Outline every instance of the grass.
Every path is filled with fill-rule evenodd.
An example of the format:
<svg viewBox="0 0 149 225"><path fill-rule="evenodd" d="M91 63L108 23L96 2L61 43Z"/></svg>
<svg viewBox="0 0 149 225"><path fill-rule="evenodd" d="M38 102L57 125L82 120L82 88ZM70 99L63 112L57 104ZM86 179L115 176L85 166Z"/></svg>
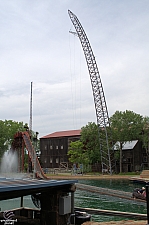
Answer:
<svg viewBox="0 0 149 225"><path fill-rule="evenodd" d="M128 172L124 173L120 173L117 175L128 175L132 176L136 175L140 175L141 172Z"/></svg>
<svg viewBox="0 0 149 225"><path fill-rule="evenodd" d="M140 175L140 172L125 172L127 173L123 173L115 174L115 173L112 175L121 176L133 176ZM72 175L71 172L66 172L68 173L54 173L56 174L52 173L48 173L45 175L50 176L71 176ZM102 176L102 173L96 172L87 172L82 175L95 176ZM110 175L108 174L103 174L106 175ZM81 175L79 174L78 174L76 175Z"/></svg>

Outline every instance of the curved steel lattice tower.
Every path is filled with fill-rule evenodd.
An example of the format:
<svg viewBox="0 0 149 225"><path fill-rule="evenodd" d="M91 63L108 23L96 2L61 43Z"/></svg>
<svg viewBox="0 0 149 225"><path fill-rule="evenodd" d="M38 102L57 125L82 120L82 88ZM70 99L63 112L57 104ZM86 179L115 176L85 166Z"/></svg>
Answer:
<svg viewBox="0 0 149 225"><path fill-rule="evenodd" d="M107 171L109 171L111 175L112 173L111 158L112 152L109 147L109 141L110 135L108 130L109 128L109 119L107 107L105 98L102 84L96 61L90 44L86 34L81 24L76 16L69 10L68 9L68 13L72 22L74 26L81 43L83 49L87 64L91 82L94 100L97 119L97 123L99 132L100 150L101 156L102 172Z"/></svg>

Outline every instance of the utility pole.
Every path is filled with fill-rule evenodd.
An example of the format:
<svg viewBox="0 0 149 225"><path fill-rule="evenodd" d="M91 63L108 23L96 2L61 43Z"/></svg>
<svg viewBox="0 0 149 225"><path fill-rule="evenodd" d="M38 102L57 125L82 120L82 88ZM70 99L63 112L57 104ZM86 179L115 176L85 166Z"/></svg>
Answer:
<svg viewBox="0 0 149 225"><path fill-rule="evenodd" d="M29 129L29 133L31 141L31 143L33 139L32 134L32 90L33 82L31 82L31 86L30 99L30 114ZM35 151L32 152L33 156L33 178L35 178L36 174L35 176L36 172L36 167L35 169L36 165L35 166L36 162L36 156Z"/></svg>
<svg viewBox="0 0 149 225"><path fill-rule="evenodd" d="M32 140L32 83L34 82L31 82L31 90L30 103L30 117L29 126L29 130L31 138Z"/></svg>

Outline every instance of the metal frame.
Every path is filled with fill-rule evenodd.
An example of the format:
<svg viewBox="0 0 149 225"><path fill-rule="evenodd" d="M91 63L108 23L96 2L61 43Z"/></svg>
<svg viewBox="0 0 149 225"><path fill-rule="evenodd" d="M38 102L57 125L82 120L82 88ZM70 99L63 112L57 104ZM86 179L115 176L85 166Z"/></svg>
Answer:
<svg viewBox="0 0 149 225"><path fill-rule="evenodd" d="M68 9L68 13L72 22L74 26L81 43L83 49L87 64L91 82L93 94L96 113L97 119L97 123L99 132L100 150L101 156L102 172L110 172L111 175L112 173L111 158L111 151L109 147L109 139L110 135L108 129L109 125L110 127L108 112L105 97L101 80L96 61L90 44L86 34L81 24L76 16L69 10ZM102 131L102 136L101 134Z"/></svg>

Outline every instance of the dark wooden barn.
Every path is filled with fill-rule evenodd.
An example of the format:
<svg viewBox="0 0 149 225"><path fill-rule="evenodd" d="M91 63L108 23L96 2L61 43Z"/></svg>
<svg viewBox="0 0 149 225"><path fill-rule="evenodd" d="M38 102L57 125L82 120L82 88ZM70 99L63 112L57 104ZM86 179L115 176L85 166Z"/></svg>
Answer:
<svg viewBox="0 0 149 225"><path fill-rule="evenodd" d="M146 152L142 145L142 143L137 140L132 140L134 141L126 142L124 145L122 149L122 172L131 172L140 171L148 166L148 161ZM117 142L114 147L114 148L116 151L119 147L119 142Z"/></svg>
<svg viewBox="0 0 149 225"><path fill-rule="evenodd" d="M80 139L80 136L81 130L70 130L68 131L63 131L55 132L40 138L40 146L41 156L40 154L41 166L44 168L60 168L61 165L68 165L68 155L67 157L68 149L69 145L71 141L76 141Z"/></svg>

